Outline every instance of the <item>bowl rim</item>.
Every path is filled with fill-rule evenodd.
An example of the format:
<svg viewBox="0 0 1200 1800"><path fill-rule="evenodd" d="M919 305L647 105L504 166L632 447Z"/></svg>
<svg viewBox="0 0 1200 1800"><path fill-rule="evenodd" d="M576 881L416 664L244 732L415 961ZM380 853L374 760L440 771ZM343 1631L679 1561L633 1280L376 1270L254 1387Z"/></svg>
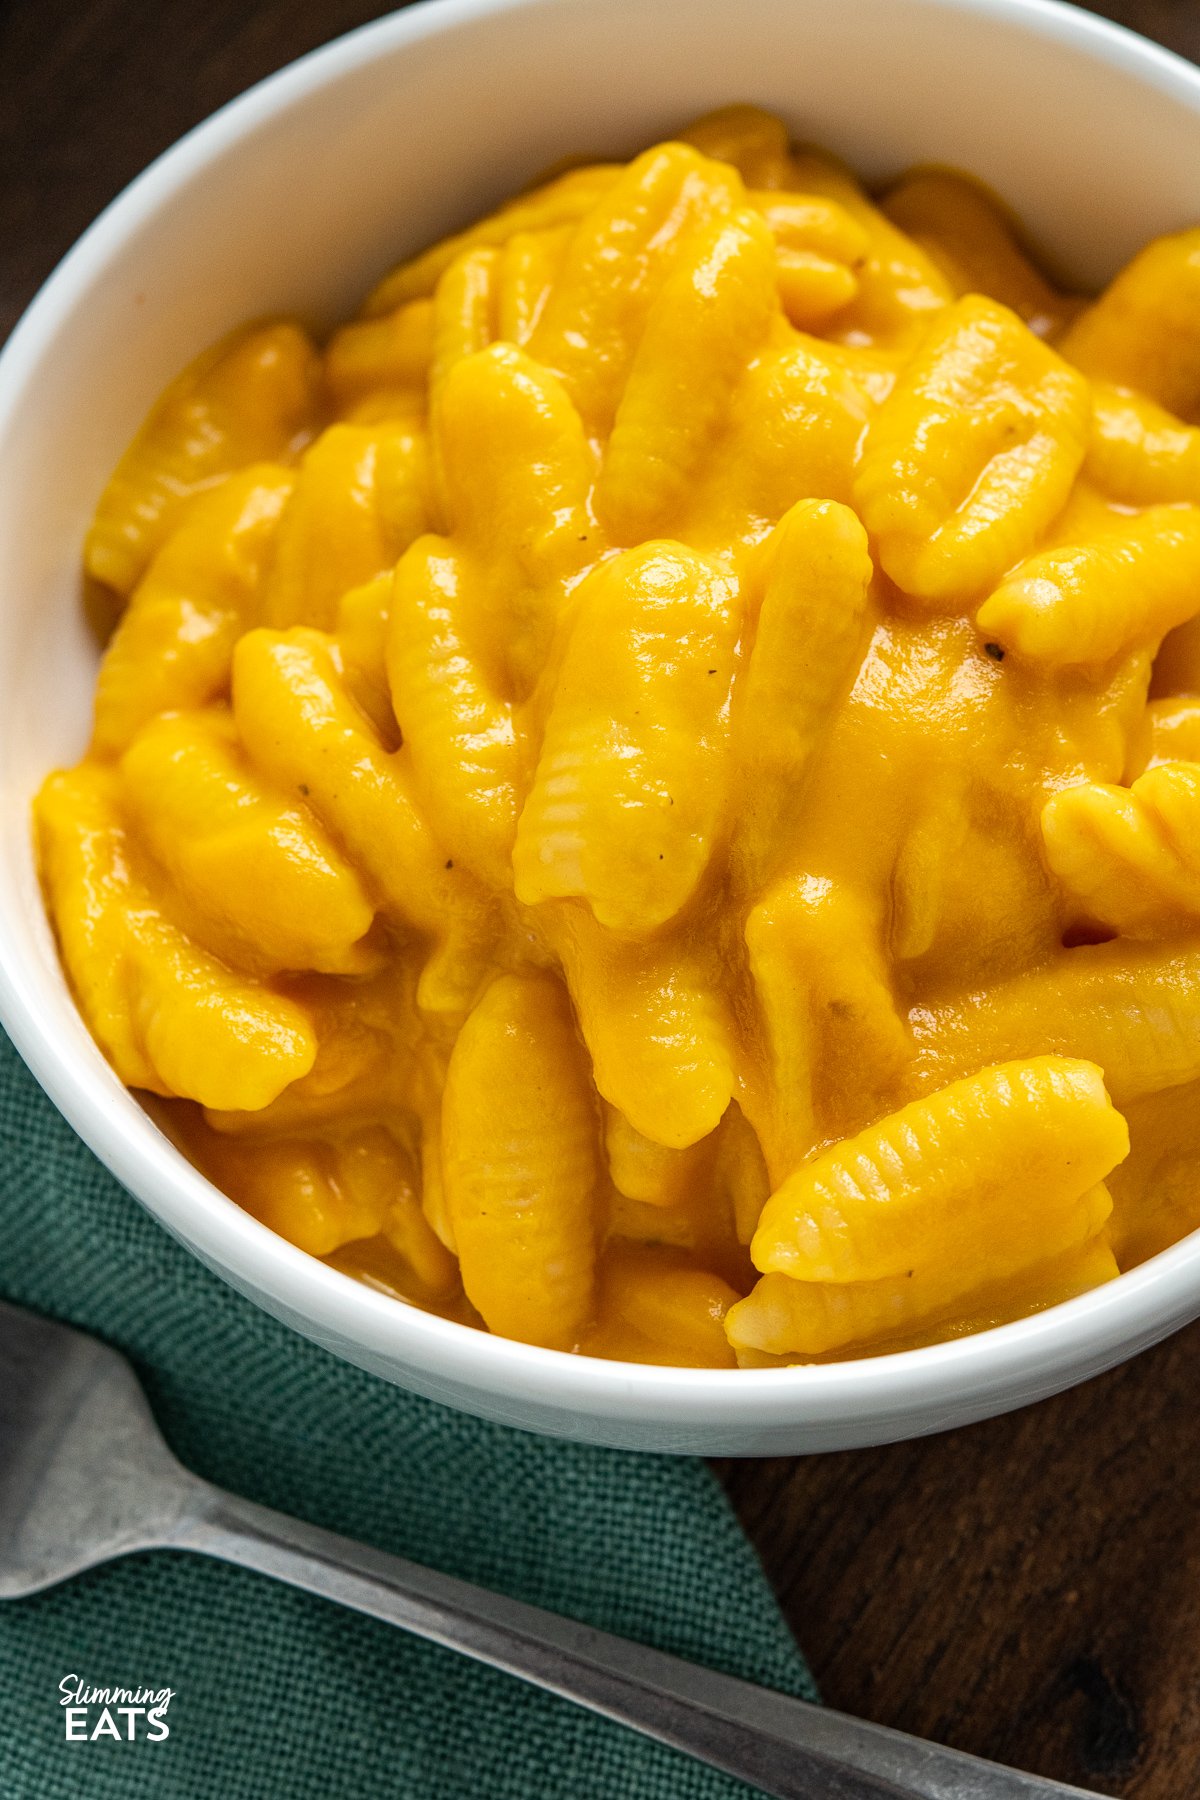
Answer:
<svg viewBox="0 0 1200 1800"><path fill-rule="evenodd" d="M1043 1384L1050 1368L1068 1384L1076 1367L1121 1361L1184 1321L1200 1302L1200 1231L1098 1289L1011 1323L921 1348L839 1361L755 1370L687 1369L589 1358L483 1334L373 1289L298 1249L246 1213L193 1168L150 1119L113 1106L115 1075L88 1037L63 1039L39 1007L37 983L22 965L8 934L0 930L0 1019L34 1076L79 1136L152 1216L237 1288L270 1297L319 1341L339 1340L377 1360L502 1400L531 1394L555 1412L666 1426L742 1427L894 1421L953 1407L956 1415L998 1396L1008 1405L1021 1404L1021 1383ZM25 392L27 374L89 289L120 256L129 238L207 164L277 116L379 56L496 14L575 7L584 0L423 0L313 49L225 104L158 156L93 221L35 294L0 352L0 439ZM918 0L925 8L997 19L1059 43L1182 102L1200 118L1200 68L1122 26L1057 0Z"/></svg>

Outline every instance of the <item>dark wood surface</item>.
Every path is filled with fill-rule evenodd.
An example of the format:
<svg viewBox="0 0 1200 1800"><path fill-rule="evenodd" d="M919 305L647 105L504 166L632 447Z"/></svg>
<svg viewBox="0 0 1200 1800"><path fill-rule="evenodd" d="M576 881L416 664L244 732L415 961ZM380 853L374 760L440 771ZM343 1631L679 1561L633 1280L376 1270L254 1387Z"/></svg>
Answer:
<svg viewBox="0 0 1200 1800"><path fill-rule="evenodd" d="M1198 1800L1200 1783L1200 1326L1106 1377L1043 1406L933 1440L837 1456L724 1465L720 1471L832 1705L1129 1800ZM221 103L293 57L389 8L353 0L0 0L0 337L7 332L43 277L102 205L159 151ZM1100 10L1200 61L1200 0L1115 0Z"/></svg>

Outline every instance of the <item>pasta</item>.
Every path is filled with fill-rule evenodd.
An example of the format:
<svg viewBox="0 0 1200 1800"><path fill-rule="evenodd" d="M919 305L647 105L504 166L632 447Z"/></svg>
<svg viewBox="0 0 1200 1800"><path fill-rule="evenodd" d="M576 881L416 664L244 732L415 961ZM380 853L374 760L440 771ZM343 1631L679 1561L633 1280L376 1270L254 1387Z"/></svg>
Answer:
<svg viewBox="0 0 1200 1800"><path fill-rule="evenodd" d="M467 1325L550 1349L656 1364L756 1368L919 1345L1030 1313L1109 1281L1200 1223L1200 231L1151 243L1096 300L1062 291L1036 267L1004 207L966 175L921 167L875 195L765 112L733 105L630 160L568 168L393 270L322 348L290 320L249 325L199 357L156 404L101 495L83 562L124 608L101 661L89 753L42 786L35 820L45 899L79 1009L106 1057L203 1171L268 1228L361 1281Z"/></svg>

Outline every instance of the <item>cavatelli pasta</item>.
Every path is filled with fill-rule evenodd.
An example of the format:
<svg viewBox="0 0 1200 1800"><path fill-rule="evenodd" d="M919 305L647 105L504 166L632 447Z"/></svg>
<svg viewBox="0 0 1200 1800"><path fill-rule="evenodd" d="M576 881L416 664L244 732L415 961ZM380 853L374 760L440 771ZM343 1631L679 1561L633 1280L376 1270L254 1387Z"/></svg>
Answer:
<svg viewBox="0 0 1200 1800"><path fill-rule="evenodd" d="M682 1150L659 1144L638 1131L616 1107L605 1107L604 1145L609 1174L615 1189L627 1198L655 1206L672 1206L684 1198L691 1187L705 1176L705 1165L712 1148L705 1141Z"/></svg>
<svg viewBox="0 0 1200 1800"><path fill-rule="evenodd" d="M864 530L852 511L834 501L801 501L785 516L759 554L762 588L750 653L735 696L733 753L735 766L736 850L746 879L758 889L786 854L794 834L808 763L835 706L850 682L862 643L868 591L873 571Z"/></svg>
<svg viewBox="0 0 1200 1800"><path fill-rule="evenodd" d="M463 1027L450 1060L442 1109L442 1176L466 1293L493 1331L560 1348L572 1348L590 1315L594 1266L594 1189L597 1176L598 1119L564 991L554 978L501 976L491 985Z"/></svg>
<svg viewBox="0 0 1200 1800"><path fill-rule="evenodd" d="M227 713L166 716L142 729L120 761L121 792L133 829L169 878L194 935L233 966L264 973L303 968L346 974L362 972L374 959L362 941L372 926L375 909L359 877L297 794L264 781L245 760Z"/></svg>
<svg viewBox="0 0 1200 1800"><path fill-rule="evenodd" d="M430 383L431 396L436 396L457 363L485 349L496 336L500 254L493 248L477 248L465 252L450 264L438 282L434 297Z"/></svg>
<svg viewBox="0 0 1200 1800"><path fill-rule="evenodd" d="M454 868L419 809L405 751L387 752L348 696L331 642L318 633L298 628L286 634L252 631L241 640L235 657L234 718L242 740L256 764L284 790L300 794L396 916L431 938L435 947L417 989L422 1004L438 1012L465 1008L482 980L490 934L494 931L491 901L465 868Z"/></svg>
<svg viewBox="0 0 1200 1800"><path fill-rule="evenodd" d="M770 233L757 215L744 209L697 231L650 307L613 424L597 487L597 509L614 542L628 545L679 527L694 478L714 437L726 427L738 381L767 338L778 309L775 253Z"/></svg>
<svg viewBox="0 0 1200 1800"><path fill-rule="evenodd" d="M285 322L239 331L195 360L160 397L118 464L103 493L85 543L83 560L89 574L126 595L183 516L188 500L250 463L286 461L311 438L318 421L320 365L313 343L295 324Z"/></svg>
<svg viewBox="0 0 1200 1800"><path fill-rule="evenodd" d="M561 378L591 432L610 430L649 307L691 230L734 212L745 193L736 172L682 144L665 144L635 159L577 226L528 348ZM617 282L611 276L618 261L622 272Z"/></svg>
<svg viewBox="0 0 1200 1800"><path fill-rule="evenodd" d="M756 191L748 196L762 213L775 241L776 278L781 302L790 321L799 331L818 331L837 317L859 295L859 273L867 264L871 246L870 233L836 199L780 191Z"/></svg>
<svg viewBox="0 0 1200 1800"><path fill-rule="evenodd" d="M239 635L254 621L281 518L296 478L289 470L256 464L197 498L181 523L164 542L134 592L105 651L97 680L93 748L104 756L120 752L140 728L159 713L205 706L227 693L232 654Z"/></svg>
<svg viewBox="0 0 1200 1800"><path fill-rule="evenodd" d="M1089 416L1087 384L1004 307L974 295L949 308L932 328L871 425L855 482L855 502L889 576L907 593L932 602L961 601L987 588L1013 563L1032 550L1066 500L1083 459Z"/></svg>
<svg viewBox="0 0 1200 1800"><path fill-rule="evenodd" d="M513 861L518 897L528 905L560 897L586 900L599 924L627 931L650 931L672 919L694 894L713 853L725 799L729 694L740 621L735 586L718 568L680 544L653 542L603 563L582 593L548 718L536 775L518 827Z"/></svg>
<svg viewBox="0 0 1200 1800"><path fill-rule="evenodd" d="M982 1283L953 1264L879 1280L838 1283L798 1281L782 1274L766 1274L727 1316L727 1335L737 1351L798 1358L826 1355L851 1345L911 1341L915 1337L938 1335L936 1327L957 1321L965 1309L981 1323L998 1323L1036 1307L1070 1298L1114 1278L1120 1272L1103 1229L1082 1244L1049 1258L1037 1260L1005 1277L998 1268ZM1097 1216L1108 1210L1112 1202L1101 1185L1091 1201Z"/></svg>
<svg viewBox="0 0 1200 1800"><path fill-rule="evenodd" d="M705 1138L720 1123L734 1091L733 1038L728 1010L712 978L685 944L665 939L643 943L606 932L582 909L557 919L553 933L582 1035L590 1055L597 1089L643 1135L668 1148L683 1150Z"/></svg>
<svg viewBox="0 0 1200 1800"><path fill-rule="evenodd" d="M421 298L402 304L376 318L349 323L334 334L326 348L323 369L324 381L334 406L344 413L366 402L377 402L384 396L399 410L421 411L425 403L425 390L434 350L434 309L431 299Z"/></svg>
<svg viewBox="0 0 1200 1800"><path fill-rule="evenodd" d="M268 1104L292 1081L306 1074L315 1060L316 1042L309 1018L297 1004L251 978L235 974L192 941L166 917L131 861L129 837L121 814L118 780L107 768L85 768L50 778L39 796L37 811L42 874L51 900L64 961L88 1024L125 1081L153 1092L198 1100L202 1105L255 1110Z"/></svg>
<svg viewBox="0 0 1200 1800"><path fill-rule="evenodd" d="M1045 1050L1088 1059L1102 1067L1108 1088L1117 1104L1200 1078L1200 944L1189 938L1167 944L1139 944L1118 940L1057 951L1045 964L990 988L949 1001L918 1006L910 1014L923 1075L934 1081L999 1058L1029 1056Z"/></svg>
<svg viewBox="0 0 1200 1800"><path fill-rule="evenodd" d="M1076 908L1089 920L1113 927L1128 936L1152 935L1200 918L1200 763L1166 761L1145 772L1128 789L1092 783L1066 788L1048 802L1041 818L1048 862Z"/></svg>
<svg viewBox="0 0 1200 1800"><path fill-rule="evenodd" d="M1192 229L1155 240L1123 269L1096 302L1081 313L1062 339L1062 352L1088 376L1136 390L1183 419L1200 423L1200 230Z"/></svg>
<svg viewBox="0 0 1200 1800"><path fill-rule="evenodd" d="M736 104L715 110L688 125L677 134L678 140L691 145L707 157L733 164L748 187L772 190L787 187L790 173L788 133L782 120L757 106Z"/></svg>
<svg viewBox="0 0 1200 1800"><path fill-rule="evenodd" d="M1012 222L998 201L982 184L945 168L923 167L910 172L884 195L880 209L893 225L925 250L950 282L957 296L983 293L1017 313L1038 336L1052 336L1077 312L1080 302L1055 290L1023 251Z"/></svg>
<svg viewBox="0 0 1200 1800"><path fill-rule="evenodd" d="M723 1370L918 1346L1057 1304L1200 1226L1200 227L1151 245L1090 305L1040 272L1004 204L971 178L926 165L877 196L761 108L734 104L626 161L566 168L396 267L321 349L291 321L250 325L191 364L154 407L103 492L85 550L88 617L109 627L86 758L46 781L35 807L42 883L66 973L94 1038L187 1154L254 1215L329 1266L464 1325L588 1355Z"/></svg>
<svg viewBox="0 0 1200 1800"><path fill-rule="evenodd" d="M869 1282L954 1265L965 1288L1038 1258L1056 1255L1087 1241L1103 1224L1112 1205L1105 1189L1097 1187L1129 1150L1128 1128L1109 1100L1099 1067L1076 1059L1049 1056L987 1067L907 1106L817 1157L790 1175L768 1200L750 1249L757 1269L809 1282Z"/></svg>
<svg viewBox="0 0 1200 1800"><path fill-rule="evenodd" d="M1186 425L1142 394L1098 382L1093 385L1093 421L1083 473L1087 480L1113 501L1132 507L1185 503L1200 505L1200 431Z"/></svg>
<svg viewBox="0 0 1200 1800"><path fill-rule="evenodd" d="M541 672L562 610L563 584L596 558L599 542L590 503L595 459L579 417L560 382L512 345L500 343L460 361L444 382L435 411L435 438L443 510L455 544L462 549L478 597L472 618L494 679L515 697L528 698Z"/></svg>
<svg viewBox="0 0 1200 1800"><path fill-rule="evenodd" d="M764 1145L769 1169L777 1179L804 1160L838 1122L824 1115L821 1084L826 1069L843 1061L861 1080L850 1082L840 1098L843 1106L872 1108L872 1100L891 1087L912 1056L905 1022L897 1008L883 954L880 927L865 904L827 879L802 875L777 885L751 912L745 925L750 971L765 1036L772 1093L772 1133Z"/></svg>
<svg viewBox="0 0 1200 1800"><path fill-rule="evenodd" d="M979 610L976 623L982 636L1033 661L1054 666L1104 662L1138 644L1157 644L1164 634L1200 610L1200 507L1154 507L1086 542L1041 552L1015 569Z"/></svg>
<svg viewBox="0 0 1200 1800"><path fill-rule="evenodd" d="M428 470L423 430L410 424L391 423L378 426L338 424L326 430L302 459L295 488L283 515L262 607L262 621L281 628L300 623L328 630L335 622L339 600L349 590L386 571L429 523Z"/></svg>
<svg viewBox="0 0 1200 1800"><path fill-rule="evenodd" d="M413 545L396 566L386 660L394 709L410 758L416 792L435 835L451 855L493 885L506 886L510 878L510 857L524 785L524 745L511 703L498 692L469 644L466 630L471 572L448 541L426 536Z"/></svg>

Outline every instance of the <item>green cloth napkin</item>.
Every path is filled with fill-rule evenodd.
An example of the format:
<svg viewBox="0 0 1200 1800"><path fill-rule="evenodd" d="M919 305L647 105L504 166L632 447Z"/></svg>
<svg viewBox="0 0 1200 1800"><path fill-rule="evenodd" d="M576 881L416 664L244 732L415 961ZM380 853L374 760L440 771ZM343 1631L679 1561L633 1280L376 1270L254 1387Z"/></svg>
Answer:
<svg viewBox="0 0 1200 1800"><path fill-rule="evenodd" d="M541 1605L790 1693L813 1697L812 1681L720 1488L701 1462L578 1447L490 1425L404 1393L342 1362L278 1324L217 1280L150 1219L74 1136L0 1034L0 1294L98 1333L133 1357L170 1444L192 1469L253 1499ZM181 1553L155 1553L118 1561L30 1601L0 1605L0 1795L5 1800L332 1800L410 1796L415 1800L722 1800L749 1792L743 1785L497 1672L250 1573ZM93 1686L173 1688L166 1740L67 1742L58 1683L72 1673Z"/></svg>

